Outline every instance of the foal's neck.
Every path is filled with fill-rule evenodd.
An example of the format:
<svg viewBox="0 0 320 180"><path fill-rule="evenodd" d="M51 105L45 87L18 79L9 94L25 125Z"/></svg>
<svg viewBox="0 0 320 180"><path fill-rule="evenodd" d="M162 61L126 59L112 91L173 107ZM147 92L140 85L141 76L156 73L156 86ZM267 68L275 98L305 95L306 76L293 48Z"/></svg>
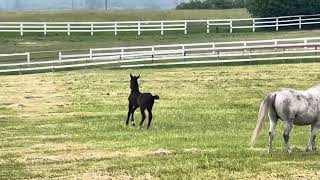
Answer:
<svg viewBox="0 0 320 180"><path fill-rule="evenodd" d="M140 93L139 89L132 89L131 92L132 93L140 94Z"/></svg>
<svg viewBox="0 0 320 180"><path fill-rule="evenodd" d="M137 86L132 89L131 88L131 93L133 93L140 94L139 87L139 85L137 85Z"/></svg>

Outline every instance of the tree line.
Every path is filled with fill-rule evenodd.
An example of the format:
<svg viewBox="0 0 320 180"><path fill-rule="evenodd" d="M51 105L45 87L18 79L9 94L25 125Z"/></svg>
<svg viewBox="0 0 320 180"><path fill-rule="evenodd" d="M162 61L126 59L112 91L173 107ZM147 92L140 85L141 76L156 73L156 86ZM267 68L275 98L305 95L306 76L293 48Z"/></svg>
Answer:
<svg viewBox="0 0 320 180"><path fill-rule="evenodd" d="M188 2L180 3L175 9L218 9L241 8L247 8L248 12L254 17L269 17L280 16L299 15L320 14L320 0L192 0Z"/></svg>
<svg viewBox="0 0 320 180"><path fill-rule="evenodd" d="M203 0L192 0L189 2L184 2L179 4L176 8L177 9L222 9L239 8L244 8L246 3L246 0Z"/></svg>

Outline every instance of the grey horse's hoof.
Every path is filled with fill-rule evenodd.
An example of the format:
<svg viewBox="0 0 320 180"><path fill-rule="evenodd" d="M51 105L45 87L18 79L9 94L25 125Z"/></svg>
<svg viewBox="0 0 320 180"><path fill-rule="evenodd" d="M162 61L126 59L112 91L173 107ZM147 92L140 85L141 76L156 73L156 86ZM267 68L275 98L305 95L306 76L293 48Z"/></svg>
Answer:
<svg viewBox="0 0 320 180"><path fill-rule="evenodd" d="M318 149L315 147L307 147L306 150L306 152L310 151L314 151Z"/></svg>

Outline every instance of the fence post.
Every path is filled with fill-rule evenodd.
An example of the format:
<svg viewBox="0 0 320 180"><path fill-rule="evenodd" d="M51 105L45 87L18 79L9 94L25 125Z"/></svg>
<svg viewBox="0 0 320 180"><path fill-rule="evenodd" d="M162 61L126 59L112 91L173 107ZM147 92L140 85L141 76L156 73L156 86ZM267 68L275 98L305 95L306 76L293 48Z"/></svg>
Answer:
<svg viewBox="0 0 320 180"><path fill-rule="evenodd" d="M59 51L59 61L62 61L62 53L63 52Z"/></svg>
<svg viewBox="0 0 320 180"><path fill-rule="evenodd" d="M184 25L185 31L184 29L184 34L187 34L187 30L188 24L187 20L185 20Z"/></svg>
<svg viewBox="0 0 320 180"><path fill-rule="evenodd" d="M122 60L124 56L124 48L121 48L121 51L120 60Z"/></svg>
<svg viewBox="0 0 320 180"><path fill-rule="evenodd" d="M277 16L276 21L276 31L280 30L279 29L279 20Z"/></svg>
<svg viewBox="0 0 320 180"><path fill-rule="evenodd" d="M30 63L30 52L28 52L27 55L27 62Z"/></svg>
<svg viewBox="0 0 320 180"><path fill-rule="evenodd" d="M247 48L246 50L247 46L247 42L244 42L243 45L244 46L243 53L244 54L247 52Z"/></svg>
<svg viewBox="0 0 320 180"><path fill-rule="evenodd" d="M24 35L23 30L23 23L20 23L20 36L23 36Z"/></svg>
<svg viewBox="0 0 320 180"><path fill-rule="evenodd" d="M304 47L305 45L304 49L308 49L307 44L308 46L308 40L306 39L304 39Z"/></svg>
<svg viewBox="0 0 320 180"><path fill-rule="evenodd" d="M299 20L299 29L302 29L302 17L300 15Z"/></svg>
<svg viewBox="0 0 320 180"><path fill-rule="evenodd" d="M71 35L70 30L70 26L69 22L67 26L68 30L67 29L68 33L68 37L69 36Z"/></svg>
<svg viewBox="0 0 320 180"><path fill-rule="evenodd" d="M95 35L94 34L94 26L92 22L91 24L91 36Z"/></svg>
<svg viewBox="0 0 320 180"><path fill-rule="evenodd" d="M114 27L114 32L115 30L114 34L116 37L118 33L117 32L117 22L115 22Z"/></svg>
<svg viewBox="0 0 320 180"><path fill-rule="evenodd" d="M210 33L210 29L209 20L207 20L207 33Z"/></svg>
<svg viewBox="0 0 320 180"><path fill-rule="evenodd" d="M186 56L185 50L185 46L183 44L182 46L182 56Z"/></svg>
<svg viewBox="0 0 320 180"><path fill-rule="evenodd" d="M252 24L253 22L252 29L253 27L252 31L255 32L255 19L253 18L252 22L253 20Z"/></svg>
<svg viewBox="0 0 320 180"><path fill-rule="evenodd" d="M138 34L140 37L141 33L141 23L142 22L138 21Z"/></svg>
<svg viewBox="0 0 320 180"><path fill-rule="evenodd" d="M215 47L215 43L212 43L212 47L213 49L212 53L215 53L215 49L214 51Z"/></svg>
<svg viewBox="0 0 320 180"><path fill-rule="evenodd" d="M163 28L164 24L162 20L161 22L161 35L165 34L164 33L164 26Z"/></svg>
<svg viewBox="0 0 320 180"><path fill-rule="evenodd" d="M47 33L47 24L45 22L43 26L44 26L44 34L46 37Z"/></svg>
<svg viewBox="0 0 320 180"><path fill-rule="evenodd" d="M155 56L155 49L153 45L152 48L152 61Z"/></svg>
<svg viewBox="0 0 320 180"><path fill-rule="evenodd" d="M278 41L276 40L274 40L274 46L278 46Z"/></svg>
<svg viewBox="0 0 320 180"><path fill-rule="evenodd" d="M230 33L234 32L233 31L232 27L233 29L233 23L231 19L230 22Z"/></svg>
<svg viewBox="0 0 320 180"><path fill-rule="evenodd" d="M90 47L90 51L89 55L90 61L93 61L93 51Z"/></svg>

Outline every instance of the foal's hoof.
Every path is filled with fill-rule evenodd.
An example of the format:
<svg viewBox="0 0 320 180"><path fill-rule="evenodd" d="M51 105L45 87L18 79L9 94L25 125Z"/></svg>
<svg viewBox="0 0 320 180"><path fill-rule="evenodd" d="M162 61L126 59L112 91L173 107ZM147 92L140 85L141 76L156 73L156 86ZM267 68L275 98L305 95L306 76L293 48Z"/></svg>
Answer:
<svg viewBox="0 0 320 180"><path fill-rule="evenodd" d="M132 126L135 126L135 123L133 123Z"/></svg>
<svg viewBox="0 0 320 180"><path fill-rule="evenodd" d="M288 154L291 154L292 152L292 150L290 149L288 149L286 150Z"/></svg>

